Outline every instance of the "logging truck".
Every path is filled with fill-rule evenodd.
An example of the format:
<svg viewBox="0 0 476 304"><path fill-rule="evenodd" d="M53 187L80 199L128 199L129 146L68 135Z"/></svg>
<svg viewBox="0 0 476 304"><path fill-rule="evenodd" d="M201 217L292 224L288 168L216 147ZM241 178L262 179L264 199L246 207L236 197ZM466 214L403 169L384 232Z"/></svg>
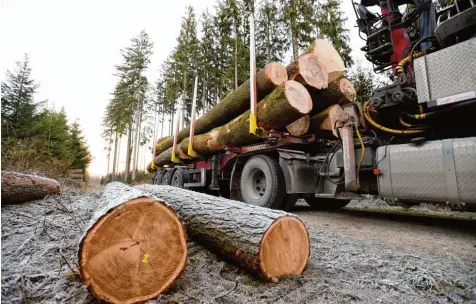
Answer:
<svg viewBox="0 0 476 304"><path fill-rule="evenodd" d="M341 208L353 199L362 199L364 194L377 195L391 205L411 206L423 202L448 205L454 210L474 210L476 205L476 37L476 8L472 0L457 0L446 8L436 9L430 0L400 1L364 1L354 4L360 34L366 36L366 43L362 50L376 72L392 71L394 83L375 89L370 99L362 104L358 103L351 83L343 77L344 67L342 60L331 44L318 40L300 57L283 70L274 62L256 74L254 66L254 38L251 39L250 80L219 102L216 106L196 120L194 108L190 126L180 131L177 124L175 136L158 140L149 170L156 172L152 182L214 194L256 205L289 211L300 197L315 208L328 209ZM367 7L379 4L381 13L372 13ZM414 7L402 14L398 6L403 4Z"/></svg>

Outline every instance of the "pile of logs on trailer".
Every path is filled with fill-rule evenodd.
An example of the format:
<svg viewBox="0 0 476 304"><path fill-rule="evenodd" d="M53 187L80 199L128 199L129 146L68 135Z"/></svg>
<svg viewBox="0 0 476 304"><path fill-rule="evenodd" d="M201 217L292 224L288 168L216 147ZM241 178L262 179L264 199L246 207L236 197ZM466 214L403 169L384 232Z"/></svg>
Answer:
<svg viewBox="0 0 476 304"><path fill-rule="evenodd" d="M338 140L333 131L337 120L347 106L352 106L358 114L361 106L355 102L356 92L350 81L344 77L344 63L337 51L328 41L317 39L298 59L285 66L277 62L269 63L255 75L256 103L251 102L253 85L249 80L223 98L219 103L182 130L177 129L175 135L162 138L155 143L153 158L147 169L155 173L154 184L162 184L216 194L260 206L286 210L292 207L298 198L305 198L309 204L322 205L314 195L319 182L308 177L315 175L308 158L307 165L296 161L310 155L313 161L320 154L329 149L329 139ZM329 165L328 174L330 181L339 169ZM292 167L283 163L283 159L294 160ZM319 147L315 143L324 138L327 143ZM331 189L332 185L322 184L323 189ZM256 117L256 129L252 131L253 121ZM333 206L340 206L346 202L340 201ZM310 149L311 142L317 149ZM336 194L329 191L323 195Z"/></svg>
<svg viewBox="0 0 476 304"><path fill-rule="evenodd" d="M131 303L142 302L157 297L172 286L185 270L187 258L187 235L231 262L267 281L276 282L285 275L301 274L305 268L310 254L310 242L308 232L301 220L294 215L284 212L250 205L222 198L167 186L144 185L133 187L117 182L113 182L107 185L101 197L97 202L97 208L79 245L79 269L83 284L100 300L115 303Z"/></svg>

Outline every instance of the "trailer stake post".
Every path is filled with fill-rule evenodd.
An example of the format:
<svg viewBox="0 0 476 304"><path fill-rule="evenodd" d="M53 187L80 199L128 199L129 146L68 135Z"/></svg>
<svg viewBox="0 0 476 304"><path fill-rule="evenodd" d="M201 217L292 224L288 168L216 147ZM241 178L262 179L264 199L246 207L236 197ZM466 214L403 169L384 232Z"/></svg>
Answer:
<svg viewBox="0 0 476 304"><path fill-rule="evenodd" d="M192 105L192 110L190 126L189 142L187 154L191 157L196 158L200 157L199 156L193 149L194 137L194 128L196 116L196 103L198 87L198 76L195 76L194 92L193 96Z"/></svg>
<svg viewBox="0 0 476 304"><path fill-rule="evenodd" d="M175 150L177 146L177 142L179 133L181 116L182 116L182 108L184 96L182 93L179 99L179 103L178 108L176 113L177 117L176 118L175 131L171 156L171 161L174 163L181 163L181 160L177 158L175 154Z"/></svg>
<svg viewBox="0 0 476 304"><path fill-rule="evenodd" d="M249 133L255 135L256 135L257 126L256 109L257 98L256 89L256 70L255 41L254 18L254 6L253 10L250 15L250 21L249 19L250 25L250 128Z"/></svg>

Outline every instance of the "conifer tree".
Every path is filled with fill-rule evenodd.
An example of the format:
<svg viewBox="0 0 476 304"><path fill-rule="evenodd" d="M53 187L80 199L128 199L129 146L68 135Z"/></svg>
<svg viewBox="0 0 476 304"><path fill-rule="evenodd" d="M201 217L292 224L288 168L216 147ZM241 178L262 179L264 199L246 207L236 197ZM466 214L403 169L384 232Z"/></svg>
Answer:
<svg viewBox="0 0 476 304"><path fill-rule="evenodd" d="M371 97L374 90L377 86L377 80L374 74L371 69L363 67L359 62L354 69L350 73L349 77L356 91L357 101L363 104L364 102L368 101Z"/></svg>
<svg viewBox="0 0 476 304"><path fill-rule="evenodd" d="M270 0L266 0L258 7L256 23L256 46L257 68L263 68L268 63L274 61L282 62L286 51L286 46L287 40L286 33L286 29L282 13L275 2Z"/></svg>

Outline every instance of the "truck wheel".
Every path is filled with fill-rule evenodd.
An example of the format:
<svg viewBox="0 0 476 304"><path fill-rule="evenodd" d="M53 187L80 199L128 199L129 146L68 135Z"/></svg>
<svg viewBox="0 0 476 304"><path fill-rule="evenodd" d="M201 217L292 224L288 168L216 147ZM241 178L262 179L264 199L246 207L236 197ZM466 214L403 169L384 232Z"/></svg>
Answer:
<svg viewBox="0 0 476 304"><path fill-rule="evenodd" d="M162 183L160 184L165 185L171 185L172 174L172 170L169 170L165 172L162 178Z"/></svg>
<svg viewBox="0 0 476 304"><path fill-rule="evenodd" d="M183 170L181 169L177 169L172 176L171 181L171 185L175 187L182 188L184 188L183 175Z"/></svg>
<svg viewBox="0 0 476 304"><path fill-rule="evenodd" d="M162 180L164 173L162 172L156 172L154 176L153 183L155 185L160 185L162 184Z"/></svg>
<svg viewBox="0 0 476 304"><path fill-rule="evenodd" d="M310 197L305 197L305 201L314 209L319 210L336 210L346 206L350 201L350 200L327 199L322 198Z"/></svg>
<svg viewBox="0 0 476 304"><path fill-rule="evenodd" d="M263 155L257 155L249 159L246 163L241 174L240 185L241 196L244 202L254 205L264 207L276 209L282 208L286 194L284 177L277 161L269 156Z"/></svg>

